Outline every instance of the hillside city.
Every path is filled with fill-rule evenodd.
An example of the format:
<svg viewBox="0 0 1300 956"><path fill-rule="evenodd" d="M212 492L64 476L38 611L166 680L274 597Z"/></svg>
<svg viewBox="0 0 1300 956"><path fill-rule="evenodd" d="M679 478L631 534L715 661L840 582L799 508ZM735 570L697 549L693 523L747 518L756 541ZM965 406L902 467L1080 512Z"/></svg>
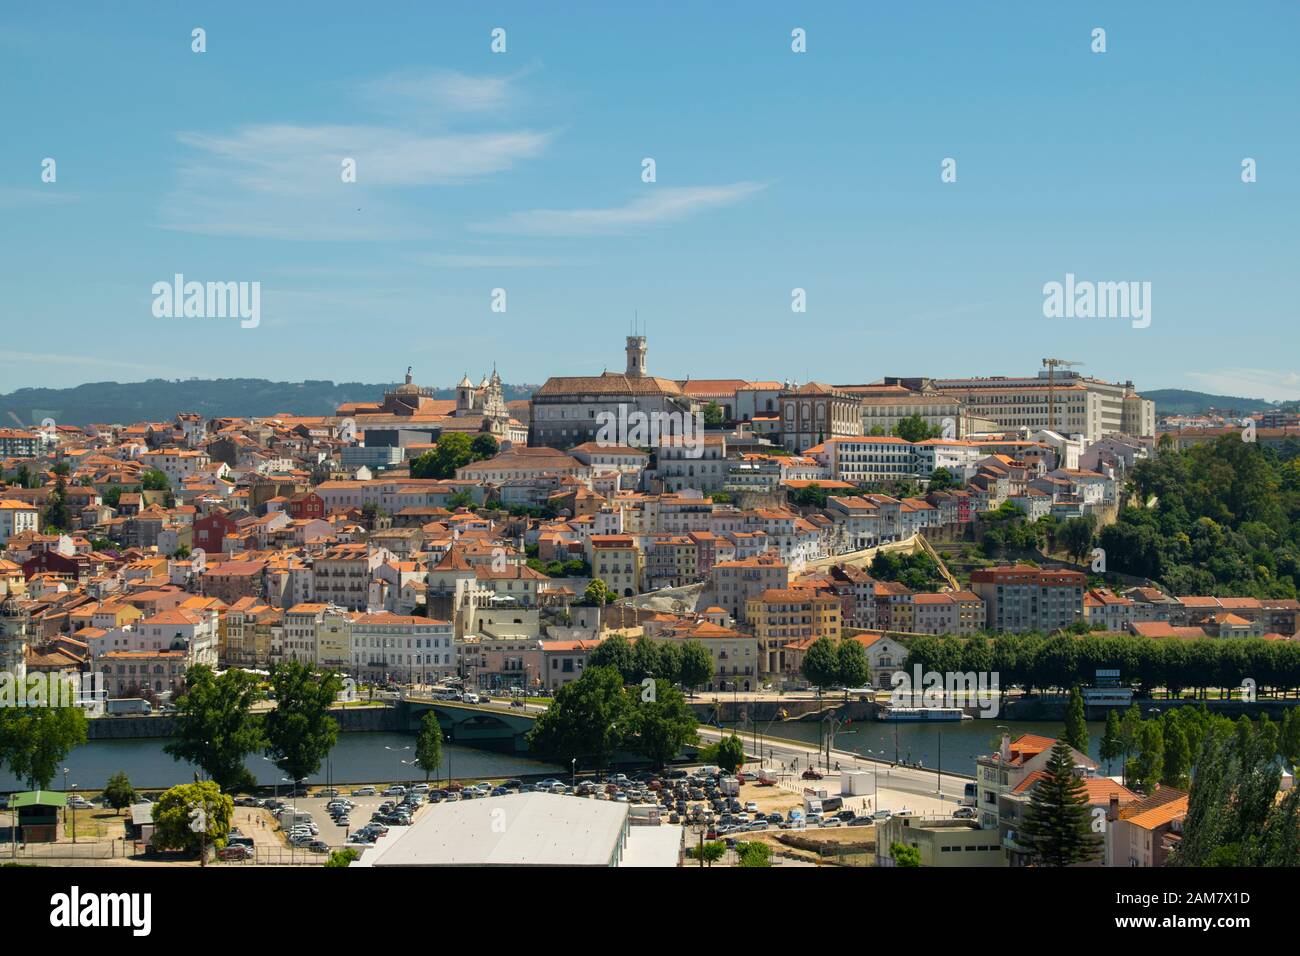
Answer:
<svg viewBox="0 0 1300 956"><path fill-rule="evenodd" d="M48 419L0 431L0 786L11 791L0 817L0 854L59 865L82 859L383 866L525 862L573 865L1111 866L1294 865L1300 681L1300 557L1284 530L1300 490L1300 418L1277 410L1238 420L1182 415L1163 419L1132 383L1087 377L1062 358L1022 375L967 378L889 377L866 384L655 377L645 335L627 335L623 371L549 378L525 400L506 401L499 371L461 379L447 400L406 372L403 383L328 415L203 418L179 408L172 420L71 425ZM147 740L161 759L138 768L101 767L95 750L122 739ZM1277 798L1243 810L1233 779L1259 773ZM351 767L341 747L379 733L387 756ZM514 761L456 774L455 762ZM503 799L515 822L494 826Z"/></svg>

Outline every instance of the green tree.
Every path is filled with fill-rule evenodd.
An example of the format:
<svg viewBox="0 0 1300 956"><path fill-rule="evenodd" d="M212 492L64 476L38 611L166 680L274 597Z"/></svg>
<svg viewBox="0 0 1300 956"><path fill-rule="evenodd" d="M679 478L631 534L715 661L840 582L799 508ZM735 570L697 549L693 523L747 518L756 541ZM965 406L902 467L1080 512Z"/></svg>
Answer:
<svg viewBox="0 0 1300 956"><path fill-rule="evenodd" d="M890 844L890 855L897 867L904 867L913 868L921 866L921 856L919 848L895 841Z"/></svg>
<svg viewBox="0 0 1300 956"><path fill-rule="evenodd" d="M81 707L44 707L6 708L0 708L0 765L7 765L13 776L25 781L28 786L37 789L47 789L69 753L87 740L87 719Z"/></svg>
<svg viewBox="0 0 1300 956"><path fill-rule="evenodd" d="M528 736L530 748L543 758L565 763L575 758L585 764L601 767L607 766L620 746L632 706L621 675L616 669L604 666L587 666L581 678L563 686L548 709L538 717Z"/></svg>
<svg viewBox="0 0 1300 956"><path fill-rule="evenodd" d="M1065 719L1064 739L1068 744L1084 754L1089 754L1089 735L1087 727L1085 706L1080 689L1077 685L1071 688Z"/></svg>
<svg viewBox="0 0 1300 956"><path fill-rule="evenodd" d="M160 850L198 851L201 847L222 845L229 834L233 812L233 800L221 791L215 780L173 786L163 793L153 807L152 814L155 827L152 844ZM193 828L196 810L201 812L206 823L205 832L196 832Z"/></svg>
<svg viewBox="0 0 1300 956"><path fill-rule="evenodd" d="M125 771L117 771L107 782L103 795L106 804L119 812L134 803L136 799L136 793Z"/></svg>
<svg viewBox="0 0 1300 956"><path fill-rule="evenodd" d="M359 854L355 849L349 848L344 849L331 852L325 864L325 868L346 868L353 862L359 859Z"/></svg>
<svg viewBox="0 0 1300 956"><path fill-rule="evenodd" d="M303 780L316 772L337 741L339 723L329 712L342 688L342 679L333 670L317 674L301 662L294 661L274 666L269 679L277 704L264 720L268 752L273 762L293 781Z"/></svg>
<svg viewBox="0 0 1300 956"><path fill-rule="evenodd" d="M166 491L170 490L170 480L164 472L156 469L150 469L145 471L141 475L141 488L145 491Z"/></svg>
<svg viewBox="0 0 1300 956"><path fill-rule="evenodd" d="M723 425L725 418L723 409L716 401L710 401L705 407L703 412L704 422L707 427L719 427Z"/></svg>
<svg viewBox="0 0 1300 956"><path fill-rule="evenodd" d="M1136 704L1132 704L1125 712L1120 724L1120 738L1123 757L1124 778L1125 786L1130 783L1128 778L1129 760L1133 752L1137 749L1139 736L1143 722L1140 711Z"/></svg>
<svg viewBox="0 0 1300 956"><path fill-rule="evenodd" d="M475 436L470 445L470 450L473 460L485 460L495 457L499 452L499 443L496 437L487 432L482 432Z"/></svg>
<svg viewBox="0 0 1300 956"><path fill-rule="evenodd" d="M959 484L950 471L943 467L938 467L933 470L930 475L928 481L928 490L933 491L942 491L954 488L959 487Z"/></svg>
<svg viewBox="0 0 1300 956"><path fill-rule="evenodd" d="M861 687L870 682L870 667L865 650L859 642L851 639L842 639L837 650L838 681L845 689L845 697L847 701L849 688Z"/></svg>
<svg viewBox="0 0 1300 956"><path fill-rule="evenodd" d="M1276 800L1282 774L1268 735L1256 732L1254 728L1215 718L1207 730L1196 766L1180 841L1168 863L1175 866L1300 866L1296 832L1296 788L1280 802Z"/></svg>
<svg viewBox="0 0 1300 956"><path fill-rule="evenodd" d="M473 508L475 503L473 495L467 491L458 491L448 497L446 504L448 509L454 511L461 508Z"/></svg>
<svg viewBox="0 0 1300 956"><path fill-rule="evenodd" d="M1164 743L1162 771L1160 781L1162 785L1185 790L1189 785L1191 766L1191 754L1187 737L1179 724L1175 721L1168 721L1163 733Z"/></svg>
<svg viewBox="0 0 1300 956"><path fill-rule="evenodd" d="M940 429L930 425L920 415L911 415L900 420L893 428L893 434L911 443L921 442L931 438L939 437Z"/></svg>
<svg viewBox="0 0 1300 956"><path fill-rule="evenodd" d="M603 607L611 601L614 595L603 580L599 578L593 578L584 591L583 603L589 606Z"/></svg>
<svg viewBox="0 0 1300 956"><path fill-rule="evenodd" d="M67 485L66 480L61 474L56 480L54 489L47 495L43 523L45 530L63 531L69 528L71 523L70 510L67 504Z"/></svg>
<svg viewBox="0 0 1300 956"><path fill-rule="evenodd" d="M690 694L698 686L711 680L714 671L712 658L705 646L697 640L689 639L681 645L681 657L679 667L679 682Z"/></svg>
<svg viewBox="0 0 1300 956"><path fill-rule="evenodd" d="M709 750L709 760L715 763L723 770L729 773L733 773L743 765L745 757L743 742L734 732L720 741L717 745Z"/></svg>
<svg viewBox="0 0 1300 956"><path fill-rule="evenodd" d="M1042 779L1033 787L1017 838L1018 842L1027 848L1040 866L1062 867L1090 862L1100 856L1102 837L1092 831L1090 810L1085 783L1074 774L1074 758L1070 745L1059 738L1053 747Z"/></svg>
<svg viewBox="0 0 1300 956"><path fill-rule="evenodd" d="M686 855L692 859L703 860L706 865L710 867L724 856L726 851L726 845L719 841L709 841L697 846L687 848Z"/></svg>
<svg viewBox="0 0 1300 956"><path fill-rule="evenodd" d="M1124 746L1122 736L1120 719L1118 713L1115 709L1110 709L1107 713L1105 730L1101 742L1099 756L1107 764L1107 773L1109 773L1112 761L1124 754Z"/></svg>
<svg viewBox="0 0 1300 956"><path fill-rule="evenodd" d="M644 690L633 706L629 720L624 726L623 741L628 750L649 759L658 769L677 756L684 746L697 742L698 721L686 703L684 695L667 681L656 680L648 700Z"/></svg>
<svg viewBox="0 0 1300 956"><path fill-rule="evenodd" d="M164 751L175 760L196 764L224 791L250 790L257 784L245 765L246 758L260 750L264 744L261 722L252 709L255 703L264 699L256 677L245 671L230 669L217 676L209 665L193 665L186 672L184 693L177 698L171 741L164 745Z"/></svg>
<svg viewBox="0 0 1300 956"><path fill-rule="evenodd" d="M624 634L616 632L605 638L589 653L586 667L611 667L619 673L625 684L633 681L636 668L633 646Z"/></svg>
<svg viewBox="0 0 1300 956"><path fill-rule="evenodd" d="M433 451L433 474L418 476L442 479L450 479L455 478L457 470L471 463L474 458L471 439L463 432L442 433Z"/></svg>
<svg viewBox="0 0 1300 956"><path fill-rule="evenodd" d="M801 674L810 684L821 689L836 685L839 674L839 655L835 640L828 637L821 637L813 643L805 654L801 666Z"/></svg>
<svg viewBox="0 0 1300 956"><path fill-rule="evenodd" d="M442 744L443 732L435 711L430 710L423 716L415 744L415 759L418 766L425 771L427 783L430 775L438 772L443 760Z"/></svg>
<svg viewBox="0 0 1300 956"><path fill-rule="evenodd" d="M766 843L755 841L736 845L739 856L739 867L770 867L771 846Z"/></svg>
<svg viewBox="0 0 1300 956"><path fill-rule="evenodd" d="M1164 735L1163 726L1159 720L1143 721L1138 737L1137 754L1127 762L1126 769L1127 785L1131 788L1150 794L1155 788L1164 774Z"/></svg>

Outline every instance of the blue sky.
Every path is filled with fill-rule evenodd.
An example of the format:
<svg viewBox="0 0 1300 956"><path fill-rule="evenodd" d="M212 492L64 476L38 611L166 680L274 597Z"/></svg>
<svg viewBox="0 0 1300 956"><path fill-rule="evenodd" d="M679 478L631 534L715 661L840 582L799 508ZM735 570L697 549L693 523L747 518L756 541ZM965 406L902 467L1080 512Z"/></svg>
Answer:
<svg viewBox="0 0 1300 956"><path fill-rule="evenodd" d="M97 381L249 375L279 379L394 380L413 364L417 381L442 387L496 365L509 383L623 367L622 339L636 310L648 329L653 374L865 382L883 375L1028 374L1048 355L1084 361L1083 372L1151 387L1181 387L1272 398L1299 397L1300 70L1294 49L1300 5L1280 0L1238 9L1212 3L478 4L199 4L27 5L0 11L0 84L5 135L0 143L0 389ZM1043 317L1043 285L1069 273L1096 281L1151 281L1152 323ZM194 281L260 281L262 321L154 318L151 287L179 272ZM1257 160L1258 182L1241 183L1242 158ZM357 159L357 183L341 182L342 158ZM957 182L939 181L943 158L957 159ZM207 53L191 52L192 28L207 30ZM807 313L791 313L793 288L807 290ZM793 28L807 30L807 53L790 51ZM1092 28L1106 29L1106 53L1090 51ZM57 182L41 183L43 158L57 160ZM489 50L494 27L506 29L506 53ZM656 160L657 182L641 182L642 158ZM491 312L492 289L506 289L507 312Z"/></svg>

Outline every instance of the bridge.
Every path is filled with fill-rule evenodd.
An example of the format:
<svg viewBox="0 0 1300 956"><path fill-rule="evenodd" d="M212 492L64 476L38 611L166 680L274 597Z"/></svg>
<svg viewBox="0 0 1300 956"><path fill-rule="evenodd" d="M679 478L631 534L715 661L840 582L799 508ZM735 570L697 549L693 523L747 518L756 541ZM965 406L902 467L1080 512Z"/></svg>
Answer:
<svg viewBox="0 0 1300 956"><path fill-rule="evenodd" d="M445 737L451 743L511 754L524 754L529 750L525 735L532 729L537 717L537 713L508 707L466 704L459 702L412 696L397 702L399 725L412 733L417 732L426 712L435 712Z"/></svg>

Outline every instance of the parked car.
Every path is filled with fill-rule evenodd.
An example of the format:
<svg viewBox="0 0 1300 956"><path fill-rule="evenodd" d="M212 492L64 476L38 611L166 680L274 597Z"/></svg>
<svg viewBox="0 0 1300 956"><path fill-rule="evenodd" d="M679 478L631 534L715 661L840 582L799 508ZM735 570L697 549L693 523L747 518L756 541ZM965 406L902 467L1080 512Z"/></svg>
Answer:
<svg viewBox="0 0 1300 956"><path fill-rule="evenodd" d="M801 775L803 779L812 780L819 780L823 779L823 774L814 768L809 766Z"/></svg>
<svg viewBox="0 0 1300 956"><path fill-rule="evenodd" d="M974 819L976 815L975 809L971 807L958 807L953 813L953 817L957 819Z"/></svg>
<svg viewBox="0 0 1300 956"><path fill-rule="evenodd" d="M217 859L224 861L242 861L252 858L253 854L252 848L241 844L223 846L217 853Z"/></svg>
<svg viewBox="0 0 1300 956"><path fill-rule="evenodd" d="M373 796L377 795L376 787L371 786L364 786L362 787L353 789L350 795L357 796Z"/></svg>

